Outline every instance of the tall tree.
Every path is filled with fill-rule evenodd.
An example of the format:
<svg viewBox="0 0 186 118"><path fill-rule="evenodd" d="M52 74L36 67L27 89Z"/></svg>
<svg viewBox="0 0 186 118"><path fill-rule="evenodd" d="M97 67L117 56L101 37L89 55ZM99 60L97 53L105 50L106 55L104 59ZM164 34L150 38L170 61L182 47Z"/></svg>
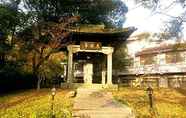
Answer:
<svg viewBox="0 0 186 118"><path fill-rule="evenodd" d="M20 1L18 0L12 0L8 3L5 2L0 4L0 22L1 20L0 25L0 60L2 64L5 60L5 56L7 52L10 48L12 46L13 40L16 30L16 29L18 26L20 22L20 14L21 14L18 10L18 6ZM8 37L9 35L9 39Z"/></svg>
<svg viewBox="0 0 186 118"><path fill-rule="evenodd" d="M25 0L25 6L29 9L38 13L36 14L41 17L40 18L46 21L55 20L56 20L57 16L58 18L64 16L70 16L79 15L81 18L80 22L84 24L104 24L108 27L122 27L123 24L125 20L125 15L128 11L128 9L124 3L120 0Z"/></svg>
<svg viewBox="0 0 186 118"><path fill-rule="evenodd" d="M58 23L54 22L45 22L35 23L33 26L29 27L22 32L18 34L21 39L23 39L22 51L24 51L30 61L31 62L33 75L35 75L36 78L37 76L37 88L39 91L41 83L45 78L46 77L43 72L45 72L46 63L48 63L51 55L60 51L60 49L67 45L67 43L65 39L68 37L69 37L69 32L65 31L65 28L70 24L78 21L79 19L79 17L76 16L72 17L65 18L67 19L62 21L65 21L63 22Z"/></svg>

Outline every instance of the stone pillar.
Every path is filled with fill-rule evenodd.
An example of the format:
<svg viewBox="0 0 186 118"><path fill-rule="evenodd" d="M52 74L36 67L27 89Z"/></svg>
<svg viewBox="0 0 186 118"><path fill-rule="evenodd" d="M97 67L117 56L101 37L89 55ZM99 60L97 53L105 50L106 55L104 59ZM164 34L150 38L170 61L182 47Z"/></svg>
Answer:
<svg viewBox="0 0 186 118"><path fill-rule="evenodd" d="M71 85L73 78L73 56L72 49L70 48L68 48L68 74L67 79L68 77L67 82L68 83L70 83Z"/></svg>
<svg viewBox="0 0 186 118"><path fill-rule="evenodd" d="M108 53L110 54L107 54L107 84L112 85L112 53Z"/></svg>
<svg viewBox="0 0 186 118"><path fill-rule="evenodd" d="M64 74L63 72L65 82L67 79L67 65L65 65L67 64L63 65L64 69Z"/></svg>
<svg viewBox="0 0 186 118"><path fill-rule="evenodd" d="M83 69L84 73L84 77L83 78L85 83L90 85L91 83L92 85L93 71L93 64L91 63L86 63L85 65L84 63Z"/></svg>
<svg viewBox="0 0 186 118"><path fill-rule="evenodd" d="M159 78L159 85L157 85L161 88L168 88L168 78L162 76L162 77Z"/></svg>
<svg viewBox="0 0 186 118"><path fill-rule="evenodd" d="M102 70L102 85L105 85L106 81L106 71L104 70Z"/></svg>

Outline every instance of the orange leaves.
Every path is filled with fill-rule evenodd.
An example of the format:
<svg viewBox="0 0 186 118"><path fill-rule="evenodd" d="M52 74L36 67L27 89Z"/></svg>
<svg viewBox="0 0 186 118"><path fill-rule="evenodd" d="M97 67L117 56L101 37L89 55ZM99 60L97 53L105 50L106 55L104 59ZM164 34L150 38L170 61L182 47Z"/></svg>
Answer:
<svg viewBox="0 0 186 118"><path fill-rule="evenodd" d="M62 52L57 52L59 53L52 54L49 59L50 60L54 60L58 62L60 62L66 58L65 54Z"/></svg>

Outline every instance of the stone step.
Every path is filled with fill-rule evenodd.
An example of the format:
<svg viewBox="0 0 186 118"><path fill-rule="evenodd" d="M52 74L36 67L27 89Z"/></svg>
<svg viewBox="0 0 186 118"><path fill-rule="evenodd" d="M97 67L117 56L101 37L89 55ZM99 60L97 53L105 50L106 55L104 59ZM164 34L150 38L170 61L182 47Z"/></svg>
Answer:
<svg viewBox="0 0 186 118"><path fill-rule="evenodd" d="M126 111L128 110L123 111L115 109L114 110L112 109L108 110L83 110L73 113L73 118L135 118L131 111Z"/></svg>
<svg viewBox="0 0 186 118"><path fill-rule="evenodd" d="M98 90L99 89L88 89L81 88L77 89L77 95L74 101L73 112L73 118L135 118L130 108L115 101L112 95L112 93Z"/></svg>

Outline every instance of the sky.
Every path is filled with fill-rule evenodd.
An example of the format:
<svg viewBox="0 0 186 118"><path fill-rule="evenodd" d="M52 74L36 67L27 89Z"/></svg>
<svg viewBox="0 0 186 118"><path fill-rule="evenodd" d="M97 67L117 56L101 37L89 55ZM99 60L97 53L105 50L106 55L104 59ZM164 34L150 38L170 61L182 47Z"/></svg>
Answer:
<svg viewBox="0 0 186 118"><path fill-rule="evenodd" d="M146 8L142 7L144 6L139 6L134 3L134 0L123 0L128 7L128 12L126 15L126 21L123 26L124 27L134 26L135 27L138 29L133 35L138 34L141 32L161 32L165 22L169 20L170 18L170 17L164 14L162 14L156 13L159 11L160 11L168 6L172 0L161 0L161 2L159 8L158 7L157 12L155 12ZM182 7L180 7L180 4L176 4L178 5L174 5L168 9L166 9L165 13L173 16L177 16L181 14L183 11ZM186 32L186 27L184 28L185 31L183 32ZM186 34L185 33L184 38L186 38ZM186 26L186 24L184 25Z"/></svg>

